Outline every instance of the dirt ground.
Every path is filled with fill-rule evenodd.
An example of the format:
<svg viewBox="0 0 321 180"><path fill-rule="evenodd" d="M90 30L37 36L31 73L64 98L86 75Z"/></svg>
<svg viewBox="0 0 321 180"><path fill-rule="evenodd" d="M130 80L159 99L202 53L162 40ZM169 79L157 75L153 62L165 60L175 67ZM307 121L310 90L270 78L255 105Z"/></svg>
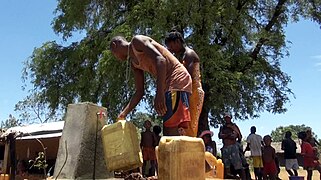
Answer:
<svg viewBox="0 0 321 180"><path fill-rule="evenodd" d="M283 166L282 168L281 166L281 171L279 175L279 177L283 180L287 180L288 178L288 174ZM318 171L316 169L314 172L313 170L313 175L312 179L314 180L318 180L320 177L320 175ZM298 171L299 176L303 176L306 177L306 170L304 170L301 166L300 169Z"/></svg>
<svg viewBox="0 0 321 180"><path fill-rule="evenodd" d="M283 166L282 168L281 166L281 171L279 175L279 178L283 180L288 180L289 178L288 174ZM316 169L314 172L313 170L313 175L312 179L314 180L318 180L320 176L319 172ZM306 170L304 170L301 166L300 169L298 171L298 175L300 176L304 176L306 180ZM254 179L254 173L252 172L251 171L252 179Z"/></svg>

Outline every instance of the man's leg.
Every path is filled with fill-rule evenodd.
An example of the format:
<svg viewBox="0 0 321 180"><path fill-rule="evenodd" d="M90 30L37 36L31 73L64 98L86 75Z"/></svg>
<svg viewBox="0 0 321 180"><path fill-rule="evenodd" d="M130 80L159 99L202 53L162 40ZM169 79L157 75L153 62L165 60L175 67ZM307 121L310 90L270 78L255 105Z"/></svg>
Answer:
<svg viewBox="0 0 321 180"><path fill-rule="evenodd" d="M288 172L289 176L293 176L294 175L292 171L289 169L290 170L285 170Z"/></svg>
<svg viewBox="0 0 321 180"><path fill-rule="evenodd" d="M298 176L298 171L294 169L293 168L294 175L297 176Z"/></svg>
<svg viewBox="0 0 321 180"><path fill-rule="evenodd" d="M229 179L232 178L231 169L230 170L231 166L231 163L229 158L230 156L230 147L225 147L221 149L222 159L224 166L224 177L225 179Z"/></svg>
<svg viewBox="0 0 321 180"><path fill-rule="evenodd" d="M262 171L261 173L262 169L263 168L255 167L254 168L254 173L257 180L262 180Z"/></svg>
<svg viewBox="0 0 321 180"><path fill-rule="evenodd" d="M240 176L242 180L246 180L246 175L243 167L243 163L240 150L238 144L234 144L233 146L232 144L230 151L231 149L231 163L237 171Z"/></svg>
<svg viewBox="0 0 321 180"><path fill-rule="evenodd" d="M146 173L145 170L146 172L146 167L147 161L145 160L143 160L142 173L143 176L146 177Z"/></svg>

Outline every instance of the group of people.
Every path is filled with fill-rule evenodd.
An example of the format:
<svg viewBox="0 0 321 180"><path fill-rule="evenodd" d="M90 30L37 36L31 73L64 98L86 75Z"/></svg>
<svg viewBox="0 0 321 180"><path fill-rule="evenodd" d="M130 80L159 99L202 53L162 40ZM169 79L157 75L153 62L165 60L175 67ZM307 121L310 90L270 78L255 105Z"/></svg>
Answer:
<svg viewBox="0 0 321 180"><path fill-rule="evenodd" d="M225 177L228 178L235 178L236 175L243 179L252 179L248 168L248 164L244 156L245 151L250 151L253 164L255 179L259 180L266 179L270 179L272 180L279 179L278 175L280 171L278 158L275 150L271 145L272 139L270 135L266 135L262 138L260 135L256 134L256 127L252 126L250 129L250 133L246 140L247 144L244 152L241 143L242 135L237 125L231 121L232 117L229 113L224 115L224 124L220 129L218 137L222 139L223 145L221 152L224 165ZM321 166L320 166L317 148L318 142L312 137L311 128L306 131L298 133L298 138L302 140L301 147L301 154L303 157L303 167L307 172L307 179L311 180L312 176L313 170L317 170L321 173ZM297 158L297 147L296 143L292 138L292 133L287 130L281 144L281 148L284 152L285 168L289 176L298 176L298 172L299 166Z"/></svg>
<svg viewBox="0 0 321 180"><path fill-rule="evenodd" d="M161 137L161 127L157 125L152 126L152 125L151 121L147 120L144 123L144 129L145 129L141 134L141 140L140 145L142 152L143 158L142 175L145 177L150 177L155 176L155 172L158 173L158 165L156 157L155 149L159 144ZM217 156L217 150L215 141L212 140L213 132L209 130L204 130L198 137L203 139L203 140L205 147L204 147L206 151L211 153L215 156ZM181 133L182 137L183 136L187 135L186 134L185 130L184 133Z"/></svg>
<svg viewBox="0 0 321 180"><path fill-rule="evenodd" d="M144 130L141 134L141 140L140 145L142 152L143 158L142 175L146 177L155 176L155 172L157 172L158 168L157 160L156 158L155 147L159 144L161 137L160 135L161 131L161 127L157 125L154 125L152 129L154 130L152 132L151 129L152 126L151 121L147 120L144 123L145 132ZM149 162L149 166L147 166L148 161Z"/></svg>
<svg viewBox="0 0 321 180"><path fill-rule="evenodd" d="M112 53L117 59L128 62L133 73L136 91L129 102L119 114L117 119L125 119L128 114L133 110L144 96L144 72L147 72L156 78L156 93L154 101L154 107L159 116L163 117L163 135L169 136L184 135L195 137L198 135L198 120L202 109L204 97L204 92L202 88L200 74L200 60L195 51L191 49L186 45L182 34L176 31L172 31L166 35L165 42L166 47L157 42L151 38L143 35L135 35L129 43L123 36L116 36L111 39L110 45L110 49ZM242 139L242 135L237 125L231 121L232 116L228 113L223 116L225 121L219 132L219 139L222 139L223 145L221 152L225 170L225 176L228 178L234 174L238 174L243 179L249 179L248 163L245 161L243 149L240 143ZM271 145L272 138L268 135L262 137L256 134L256 127L251 127L251 133L247 139L248 146L244 151L250 150L253 158L253 163L256 179L277 179L278 166L275 161L276 157L275 149ZM301 149L304 157L304 166L308 173L308 179L312 178L312 169L321 170L320 166L316 160L317 155L312 145L308 144L309 132L299 134L299 138L303 141ZM285 152L286 168L290 176L296 176L298 167L295 159L296 145L291 140L291 135L288 131L282 144L282 148ZM155 133L149 130L151 125L147 121L146 134L142 135L142 150L146 158L151 154L150 148L154 148L158 144L156 140L146 139L148 134ZM216 156L216 143L210 139L212 135L211 131L204 131L198 136L204 139L205 148ZM150 162L153 172L157 165L155 155L153 155ZM143 172L145 172L146 163L144 160Z"/></svg>
<svg viewBox="0 0 321 180"><path fill-rule="evenodd" d="M158 115L162 117L163 121L163 135L168 136L177 136L181 135L195 137L197 136L202 137L207 150L216 155L216 146L215 142L211 140L211 135L208 130L198 134L198 123L204 100L204 92L202 88L200 70L200 59L196 52L187 46L182 34L176 30L172 30L164 38L166 47L147 36L141 35L135 35L129 43L123 36L116 36L111 39L110 45L110 49L113 55L119 60L128 62L133 73L136 91L129 102L118 115L118 119L124 119L136 106L142 98L144 94L144 72L147 72L156 78L156 95L154 101L154 107ZM142 171L144 175L148 176L153 175L154 170L157 169L157 164L154 150L159 141L154 141L154 131L150 132L151 125L150 121L145 121L145 132L142 133L141 145L144 161ZM151 167L146 173L146 165L148 161Z"/></svg>

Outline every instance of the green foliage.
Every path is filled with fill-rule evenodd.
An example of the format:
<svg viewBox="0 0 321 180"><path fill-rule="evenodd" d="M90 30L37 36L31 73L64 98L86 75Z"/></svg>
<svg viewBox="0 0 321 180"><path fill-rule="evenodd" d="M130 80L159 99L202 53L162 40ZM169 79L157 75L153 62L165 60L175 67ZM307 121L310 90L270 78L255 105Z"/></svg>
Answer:
<svg viewBox="0 0 321 180"><path fill-rule="evenodd" d="M284 138L285 134L286 131L290 131L292 134L292 139L298 139L297 134L302 131L307 131L305 130L311 129L311 128L303 124L301 125L297 125L281 126L276 128L276 129L271 132L271 136L273 140L273 141L277 142L281 142ZM313 132L313 136L317 139L317 137Z"/></svg>
<svg viewBox="0 0 321 180"><path fill-rule="evenodd" d="M140 131L144 130L144 123L146 120L150 120L152 124L152 126L157 125L161 126L162 128L162 123L161 119L158 118L151 115L151 114L140 112L136 112L138 113L135 113L131 119L131 120L136 126Z"/></svg>
<svg viewBox="0 0 321 180"><path fill-rule="evenodd" d="M40 96L40 94L36 92L33 94L29 95L23 100L18 102L15 106L15 111L20 112L19 119L20 122L25 124L40 123L46 123L52 121L58 121L63 116L59 113L58 113L56 109L52 109L51 112L48 107L48 103L45 103L43 99L44 97Z"/></svg>
<svg viewBox="0 0 321 180"><path fill-rule="evenodd" d="M21 122L12 115L10 114L8 119L5 119L7 120L1 122L1 129L4 130L9 129L9 128L21 125Z"/></svg>
<svg viewBox="0 0 321 180"><path fill-rule="evenodd" d="M235 119L246 119L258 117L261 112L282 113L286 111L285 104L289 102L289 96L293 94L288 85L291 81L290 77L280 69L280 60L288 54L284 31L284 27L291 21L298 21L300 17L312 20L320 24L321 20L320 13L321 0L302 0L298 1L274 0L233 0L229 1L221 0L214 1L204 0L199 1L191 0L182 1L176 0L170 0L154 1L150 0L138 1L133 0L123 1L118 0L108 1L78 0L59 0L53 25L53 30L67 40L76 33L80 32L86 36L79 42L75 42L65 46L60 45L55 42L46 42L40 47L36 48L31 56L26 62L24 78L30 79L39 94L44 97L43 102L49 104L50 110L65 108L68 104L83 101L90 101L94 103L100 103L107 108L111 119L115 119L120 110L128 101L134 91L132 78L126 79L126 63L120 63L113 58L108 50L110 38L117 34L122 34L129 40L134 34L145 34L162 43L164 35L175 25L182 30L189 46L193 47L200 57L201 61L203 86L206 94L203 113L210 114L210 125L221 123L221 113L228 110L233 113ZM144 103L149 109L152 105L152 96L155 83L151 77L147 76ZM207 124L208 116L202 116L202 124ZM149 112L155 114L154 110Z"/></svg>

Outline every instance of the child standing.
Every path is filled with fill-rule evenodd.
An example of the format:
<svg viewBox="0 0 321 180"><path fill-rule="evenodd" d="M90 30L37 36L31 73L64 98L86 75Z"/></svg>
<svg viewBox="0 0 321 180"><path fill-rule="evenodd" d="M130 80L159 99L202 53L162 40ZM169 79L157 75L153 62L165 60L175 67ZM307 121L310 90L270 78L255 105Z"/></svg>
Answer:
<svg viewBox="0 0 321 180"><path fill-rule="evenodd" d="M263 149L263 157L262 155L263 162L263 179L267 179L274 180L276 179L277 169L275 162L276 155L275 150L271 145L272 140L271 136L267 135L263 137L264 146Z"/></svg>
<svg viewBox="0 0 321 180"><path fill-rule="evenodd" d="M155 144L154 145L155 147L158 146L161 138L160 132L161 134L161 127L157 125L156 125L154 126L153 127L153 132L155 136L156 140Z"/></svg>
<svg viewBox="0 0 321 180"><path fill-rule="evenodd" d="M141 133L141 141L140 145L142 150L143 158L143 163L142 172L143 176L154 176L155 174L155 168L156 156L155 151L156 137L154 133L150 131L151 126L151 122L148 120L147 119L144 123L145 131ZM145 173L148 160L150 163L150 167L147 174Z"/></svg>
<svg viewBox="0 0 321 180"><path fill-rule="evenodd" d="M308 137L306 132L303 131L298 133L298 138L302 140L301 149L301 153L304 159L304 168L307 172L307 180L312 180L313 170L316 169L319 171L320 175L320 180L321 178L321 167L317 157L312 146L308 141Z"/></svg>
<svg viewBox="0 0 321 180"><path fill-rule="evenodd" d="M160 132L161 134L161 127L157 125L156 124L153 128L153 132L155 136L156 141L154 145L155 147L158 146L161 138ZM156 158L155 165L156 172L158 175L158 163Z"/></svg>
<svg viewBox="0 0 321 180"><path fill-rule="evenodd" d="M212 137L214 133L213 132L209 130L206 130L202 132L199 136L201 138L202 138L205 145L205 151L212 153L215 157L217 156L216 143L214 140L213 142L211 137Z"/></svg>

